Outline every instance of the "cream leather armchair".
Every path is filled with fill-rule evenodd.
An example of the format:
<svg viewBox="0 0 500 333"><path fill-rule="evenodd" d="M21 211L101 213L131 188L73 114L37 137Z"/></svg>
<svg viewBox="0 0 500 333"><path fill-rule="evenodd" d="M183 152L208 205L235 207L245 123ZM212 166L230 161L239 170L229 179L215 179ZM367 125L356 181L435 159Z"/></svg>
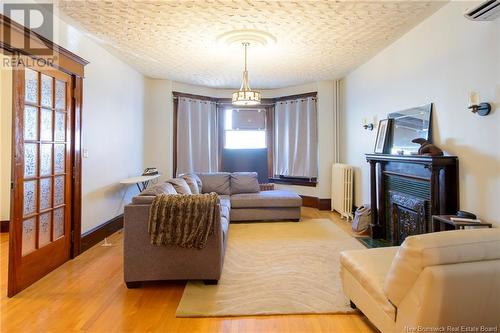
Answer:
<svg viewBox="0 0 500 333"><path fill-rule="evenodd" d="M440 232L408 237L400 247L394 247L347 251L341 253L341 275L344 292L355 306L382 332L449 332L454 331L462 332L470 326L472 330L496 332L500 331L500 229L475 229Z"/></svg>

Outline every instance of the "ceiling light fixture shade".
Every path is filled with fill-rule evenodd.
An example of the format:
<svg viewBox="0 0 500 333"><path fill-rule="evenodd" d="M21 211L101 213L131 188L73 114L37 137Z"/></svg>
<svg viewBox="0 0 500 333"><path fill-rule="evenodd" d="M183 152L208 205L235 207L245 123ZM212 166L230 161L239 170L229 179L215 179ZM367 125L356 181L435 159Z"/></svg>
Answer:
<svg viewBox="0 0 500 333"><path fill-rule="evenodd" d="M245 66L243 74L242 82L240 90L237 91L232 94L232 104L242 106L255 105L259 105L261 102L261 93L257 91L251 90L249 84L247 66L247 48L249 45L248 41L243 43L245 55Z"/></svg>

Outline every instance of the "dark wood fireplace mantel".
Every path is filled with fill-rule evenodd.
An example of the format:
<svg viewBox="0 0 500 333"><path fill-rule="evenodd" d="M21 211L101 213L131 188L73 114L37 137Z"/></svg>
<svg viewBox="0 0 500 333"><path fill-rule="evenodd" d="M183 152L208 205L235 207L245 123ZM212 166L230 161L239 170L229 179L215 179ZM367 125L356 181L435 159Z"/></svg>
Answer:
<svg viewBox="0 0 500 333"><path fill-rule="evenodd" d="M459 209L458 158L454 156L431 157L427 156L406 156L383 154L366 154L366 158L370 165L370 181L372 216L371 227L371 238L387 239L394 244L400 244L406 236L433 231L431 219L433 215L454 214Z"/></svg>

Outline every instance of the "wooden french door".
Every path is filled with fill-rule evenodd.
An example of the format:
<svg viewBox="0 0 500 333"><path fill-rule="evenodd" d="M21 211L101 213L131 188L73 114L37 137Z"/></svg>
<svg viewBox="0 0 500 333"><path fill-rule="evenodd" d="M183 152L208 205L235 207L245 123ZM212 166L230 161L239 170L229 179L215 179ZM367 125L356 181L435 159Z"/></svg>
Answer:
<svg viewBox="0 0 500 333"><path fill-rule="evenodd" d="M25 67L14 70L13 93L14 97L13 154L12 187L8 295L12 296L33 283L66 261L71 258L72 176L72 135L73 85L71 76L54 68L39 68L33 69Z"/></svg>

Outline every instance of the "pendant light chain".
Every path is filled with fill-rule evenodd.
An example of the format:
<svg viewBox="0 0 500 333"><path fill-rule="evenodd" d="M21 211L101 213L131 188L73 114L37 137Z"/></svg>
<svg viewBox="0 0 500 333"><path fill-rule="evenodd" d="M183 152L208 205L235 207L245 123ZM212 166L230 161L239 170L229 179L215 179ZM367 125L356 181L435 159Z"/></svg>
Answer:
<svg viewBox="0 0 500 333"><path fill-rule="evenodd" d="M247 62L247 49L249 45L249 42L243 42L244 50L244 70L243 74L242 83L240 90L233 93L232 100L233 105L256 105L260 104L261 100L261 96L260 92L251 90L250 86L249 86Z"/></svg>
<svg viewBox="0 0 500 333"><path fill-rule="evenodd" d="M246 42L244 44L243 42L245 54L245 71L247 71L247 48L249 44L250 43Z"/></svg>

